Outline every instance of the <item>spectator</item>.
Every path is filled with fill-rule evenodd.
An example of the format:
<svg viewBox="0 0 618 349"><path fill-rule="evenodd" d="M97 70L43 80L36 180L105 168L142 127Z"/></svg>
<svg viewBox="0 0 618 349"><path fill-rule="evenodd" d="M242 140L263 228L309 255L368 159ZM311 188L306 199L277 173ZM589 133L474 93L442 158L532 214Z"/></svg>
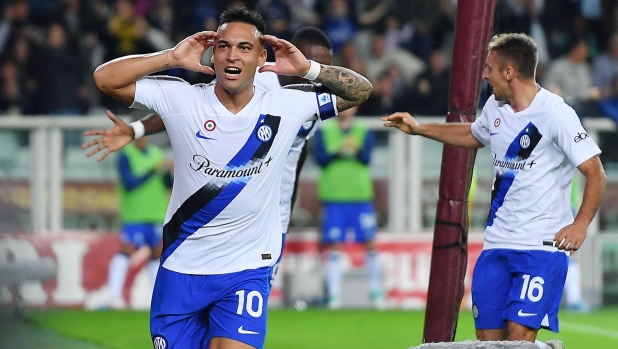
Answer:
<svg viewBox="0 0 618 349"><path fill-rule="evenodd" d="M448 109L448 101L450 81L450 69L443 54L440 50L433 50L429 57L428 66L423 73L419 75L415 82L411 87L409 93L405 93L409 98L406 99L407 105L403 108L414 114L433 116L446 116Z"/></svg>
<svg viewBox="0 0 618 349"><path fill-rule="evenodd" d="M402 100L407 99L403 92L408 88L405 84L405 80L400 71L396 65L391 65L381 74L374 86L373 92L370 96L366 103L359 106L359 114L364 116L373 115L371 116L389 114L402 109Z"/></svg>
<svg viewBox="0 0 618 349"><path fill-rule="evenodd" d="M344 43L345 43L355 38L357 31L354 15L347 0L330 0L327 12L325 15L322 28L325 33L332 42L333 49L333 53L337 55Z"/></svg>
<svg viewBox="0 0 618 349"><path fill-rule="evenodd" d="M37 60L42 64L38 81L37 111L41 114L76 115L84 114L88 108L88 97L87 90L84 84L83 75L85 65L78 53L71 49L67 44L65 28L60 23L53 23L48 29L46 42ZM74 144L80 144L82 139L78 139Z"/></svg>
<svg viewBox="0 0 618 349"><path fill-rule="evenodd" d="M593 66L593 85L600 89L600 98L605 99L611 95L613 91L612 78L618 74L618 33L614 33L611 37L608 50L599 55L594 61Z"/></svg>
<svg viewBox="0 0 618 349"><path fill-rule="evenodd" d="M549 63L551 58L549 52L549 46L547 42L547 37L545 29L540 21L540 16L543 11L544 5L544 0L510 0L505 3L509 6L510 12L510 16L504 19L504 24L499 32L505 32L524 33L530 36L537 44L538 57L537 76L542 77L544 70Z"/></svg>
<svg viewBox="0 0 618 349"><path fill-rule="evenodd" d="M392 48L402 48L409 47L412 43L412 37L414 32L414 28L411 22L406 22L402 23L398 17L393 13L391 13L386 16L385 21L386 30L385 35L385 41L386 49L388 50Z"/></svg>
<svg viewBox="0 0 618 349"><path fill-rule="evenodd" d="M6 60L0 63L0 113L11 115L21 115L23 110L27 108L29 102L27 93L25 91L18 78L18 67L15 61L11 60Z"/></svg>
<svg viewBox="0 0 618 349"><path fill-rule="evenodd" d="M34 113L34 95L36 91L36 82L31 76L29 71L30 63L30 43L25 39L20 37L15 40L12 47L12 55L1 64L0 73L0 90L0 110L8 114L26 115Z"/></svg>
<svg viewBox="0 0 618 349"><path fill-rule="evenodd" d="M361 55L363 59L367 59L370 54L372 33L379 30L384 31L386 27L386 17L391 10L396 6L394 0L356 0L350 2L353 7L354 17L358 26L358 29L354 39Z"/></svg>
<svg viewBox="0 0 618 349"><path fill-rule="evenodd" d="M295 32L297 30L305 26L319 26L321 22L321 17L316 8L318 4L322 0L285 0L286 3L291 12L290 30Z"/></svg>
<svg viewBox="0 0 618 349"><path fill-rule="evenodd" d="M318 186L318 196L323 205L323 221L322 225L323 241L326 251L326 281L329 309L337 309L342 306L341 291L342 274L341 267L341 255L342 245L346 240L348 229L353 229L355 236L355 242L364 244L367 252L366 262L371 300L377 308L383 306L383 298L381 290L380 274L374 238L377 230L376 218L372 202L374 193L369 166L370 156L374 141L373 134L364 123L354 119L357 107L339 113L337 119L324 122L316 133L313 150L314 157L321 168Z"/></svg>
<svg viewBox="0 0 618 349"><path fill-rule="evenodd" d="M372 81L376 81L382 72L386 71L389 66L393 64L397 66L404 76L406 81L414 81L417 75L422 72L425 66L424 62L412 54L402 49L396 48L386 50L386 42L384 33L380 32L375 32L372 38L372 57L366 61L367 77Z"/></svg>
<svg viewBox="0 0 618 349"><path fill-rule="evenodd" d="M618 123L618 73L612 77L612 85L613 87L612 94L608 97L597 102L598 109L603 113L603 115L609 118Z"/></svg>
<svg viewBox="0 0 618 349"><path fill-rule="evenodd" d="M549 67L544 77L544 86L550 91L562 97L571 104L575 102L591 99L597 99L599 90L592 87L592 75L590 67L587 60L589 51L588 43L585 37L575 37L569 42L567 54L553 61Z"/></svg>

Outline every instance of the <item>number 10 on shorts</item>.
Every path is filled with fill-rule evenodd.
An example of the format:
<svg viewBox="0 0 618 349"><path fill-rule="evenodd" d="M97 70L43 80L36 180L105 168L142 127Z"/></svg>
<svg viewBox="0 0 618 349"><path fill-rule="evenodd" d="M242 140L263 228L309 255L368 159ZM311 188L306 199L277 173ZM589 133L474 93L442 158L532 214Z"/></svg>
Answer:
<svg viewBox="0 0 618 349"><path fill-rule="evenodd" d="M246 302L245 299L245 290L239 290L234 294L238 295L238 301L237 314L242 315L246 303L246 310L249 315L256 318L260 317L262 315L263 307L263 300L262 296L260 292L254 290L249 292L246 297ZM254 310L254 303L257 297L257 308L258 309Z"/></svg>
<svg viewBox="0 0 618 349"><path fill-rule="evenodd" d="M520 299L524 300L527 297L530 301L534 302L538 302L542 298L543 294L543 285L545 282L543 278L539 276L534 277L531 279L529 274L522 275L523 280L523 284L520 296Z"/></svg>

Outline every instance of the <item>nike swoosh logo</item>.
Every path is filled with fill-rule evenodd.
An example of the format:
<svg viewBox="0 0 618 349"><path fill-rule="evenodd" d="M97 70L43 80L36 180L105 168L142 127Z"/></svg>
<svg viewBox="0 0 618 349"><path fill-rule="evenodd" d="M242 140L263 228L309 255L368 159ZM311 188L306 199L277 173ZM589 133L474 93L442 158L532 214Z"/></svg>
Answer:
<svg viewBox="0 0 618 349"><path fill-rule="evenodd" d="M257 332L246 330L243 329L243 326L240 326L238 329L238 333L243 334L260 334Z"/></svg>
<svg viewBox="0 0 618 349"><path fill-rule="evenodd" d="M490 132L490 136L496 135L500 133L495 132L497 133Z"/></svg>
<svg viewBox="0 0 618 349"><path fill-rule="evenodd" d="M538 314L532 313L524 313L523 310L524 309L520 309L517 314L518 316L523 317L535 316Z"/></svg>
<svg viewBox="0 0 618 349"><path fill-rule="evenodd" d="M208 137L205 136L201 134L201 131L199 131L196 133L196 137L199 138L203 139L216 140L216 139Z"/></svg>

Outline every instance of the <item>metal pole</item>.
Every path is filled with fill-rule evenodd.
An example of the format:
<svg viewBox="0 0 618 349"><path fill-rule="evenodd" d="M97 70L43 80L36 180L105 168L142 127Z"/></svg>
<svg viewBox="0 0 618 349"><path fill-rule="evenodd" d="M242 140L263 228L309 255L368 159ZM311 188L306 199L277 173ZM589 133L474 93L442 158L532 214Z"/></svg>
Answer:
<svg viewBox="0 0 618 349"><path fill-rule="evenodd" d="M32 229L35 234L42 234L47 230L46 211L46 180L47 168L46 164L47 156L46 133L44 127L33 129L30 135L30 161L31 165L30 174L30 200L32 224Z"/></svg>
<svg viewBox="0 0 618 349"><path fill-rule="evenodd" d="M63 130L57 127L53 127L49 129L50 140L49 149L49 178L50 198L49 202L50 206L49 210L50 220L50 226L51 232L58 233L62 231L63 211L63 174L62 170L63 138Z"/></svg>
<svg viewBox="0 0 618 349"><path fill-rule="evenodd" d="M423 225L422 218L422 200L423 196L421 187L422 179L422 138L417 136L415 137L407 137L409 146L408 147L408 166L407 173L409 177L407 195L409 206L407 212L409 212L407 223L408 230L412 232L417 232L421 230Z"/></svg>
<svg viewBox="0 0 618 349"><path fill-rule="evenodd" d="M406 206L406 192L407 180L405 174L407 169L405 165L406 155L405 157L406 141L407 135L402 132L389 132L389 162L390 166L389 173L389 184L388 209L389 215L388 220L389 230L402 231L406 228L405 221L407 209Z"/></svg>

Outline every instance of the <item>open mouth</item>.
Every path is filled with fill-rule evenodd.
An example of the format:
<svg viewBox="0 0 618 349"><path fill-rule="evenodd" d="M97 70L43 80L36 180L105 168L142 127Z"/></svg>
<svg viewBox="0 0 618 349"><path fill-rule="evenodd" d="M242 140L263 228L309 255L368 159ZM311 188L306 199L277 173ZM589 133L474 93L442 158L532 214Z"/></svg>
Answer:
<svg viewBox="0 0 618 349"><path fill-rule="evenodd" d="M228 78L234 78L238 77L241 72L241 69L234 67L228 67L223 70Z"/></svg>

